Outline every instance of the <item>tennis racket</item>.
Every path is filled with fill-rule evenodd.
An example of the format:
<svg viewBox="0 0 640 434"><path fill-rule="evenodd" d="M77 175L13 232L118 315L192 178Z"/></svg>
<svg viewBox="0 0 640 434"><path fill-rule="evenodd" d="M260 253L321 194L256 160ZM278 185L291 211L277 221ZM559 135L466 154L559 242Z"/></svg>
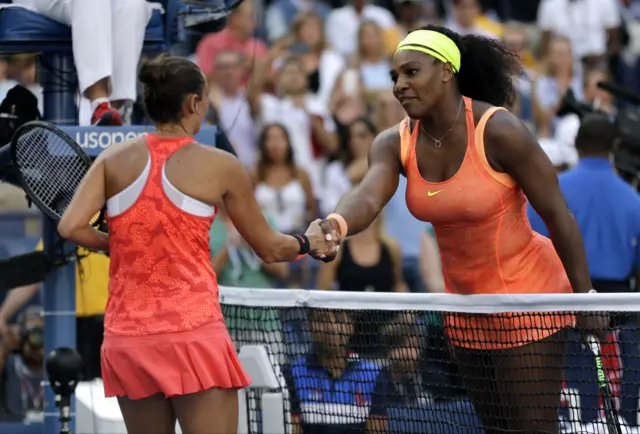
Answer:
<svg viewBox="0 0 640 434"><path fill-rule="evenodd" d="M91 159L73 139L63 131L52 124L40 121L33 121L24 124L16 130L11 143L11 157L20 185L30 200L46 215L56 221L61 219L81 181L88 171L92 163ZM91 220L91 225L97 228L101 225L104 219L104 209Z"/></svg>
<svg viewBox="0 0 640 434"><path fill-rule="evenodd" d="M622 430L619 424L618 415L613 396L610 390L603 364L601 356L601 345L599 339L593 335L588 335L586 340L595 358L597 379L600 393L602 397L605 416L605 418L609 434L622 434Z"/></svg>

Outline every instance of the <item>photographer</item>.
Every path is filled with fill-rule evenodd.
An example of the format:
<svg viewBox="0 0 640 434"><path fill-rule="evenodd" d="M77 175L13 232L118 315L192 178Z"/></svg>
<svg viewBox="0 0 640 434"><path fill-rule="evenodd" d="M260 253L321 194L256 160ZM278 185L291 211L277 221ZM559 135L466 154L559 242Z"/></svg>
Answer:
<svg viewBox="0 0 640 434"><path fill-rule="evenodd" d="M579 225L583 238L593 285L598 292L612 293L632 291L631 280L635 276L637 292L640 273L640 195L619 177L611 163L618 141L618 130L607 114L586 114L579 128L575 142L580 159L578 165L573 169L563 173L559 177L560 185L566 200ZM529 205L529 219L534 230L545 236L550 235L542 220Z"/></svg>
<svg viewBox="0 0 640 434"><path fill-rule="evenodd" d="M42 306L33 306L26 309L20 316L16 325L5 328L0 341L0 421L21 421L32 412L41 412L43 407L43 394L41 384L43 377L43 331Z"/></svg>

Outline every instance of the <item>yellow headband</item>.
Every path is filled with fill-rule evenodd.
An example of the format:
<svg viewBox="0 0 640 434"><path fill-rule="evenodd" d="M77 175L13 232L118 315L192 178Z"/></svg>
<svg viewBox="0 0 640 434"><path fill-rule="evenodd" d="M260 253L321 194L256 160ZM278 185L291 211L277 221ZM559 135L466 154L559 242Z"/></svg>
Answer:
<svg viewBox="0 0 640 434"><path fill-rule="evenodd" d="M408 50L419 51L429 55L445 63L450 63L456 73L460 70L461 62L461 54L459 49L453 40L441 33L430 30L418 30L410 33L399 43L395 54L402 50Z"/></svg>

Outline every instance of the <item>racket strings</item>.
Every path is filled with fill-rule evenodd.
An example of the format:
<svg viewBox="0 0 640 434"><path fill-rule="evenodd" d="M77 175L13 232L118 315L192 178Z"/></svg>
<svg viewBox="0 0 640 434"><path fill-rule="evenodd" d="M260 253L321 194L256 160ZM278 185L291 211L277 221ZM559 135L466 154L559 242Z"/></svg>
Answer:
<svg viewBox="0 0 640 434"><path fill-rule="evenodd" d="M87 165L75 152L66 141L51 131L37 127L25 132L19 137L16 149L16 163L20 167L23 177L23 181L43 205L56 215L61 216L70 202L77 187L88 170Z"/></svg>

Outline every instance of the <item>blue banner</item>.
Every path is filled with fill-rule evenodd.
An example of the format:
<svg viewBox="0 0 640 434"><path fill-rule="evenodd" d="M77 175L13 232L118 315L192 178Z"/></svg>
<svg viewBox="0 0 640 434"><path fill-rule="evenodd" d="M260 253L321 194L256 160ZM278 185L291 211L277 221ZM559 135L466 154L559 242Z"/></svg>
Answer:
<svg viewBox="0 0 640 434"><path fill-rule="evenodd" d="M75 140L85 151L90 157L96 157L102 151L110 146L111 144L133 139L142 135L155 131L154 126L133 126L111 127L91 127L69 126L61 126L61 128ZM215 137L217 130L217 126L203 125L200 132L195 136L195 140L202 144L215 146Z"/></svg>

